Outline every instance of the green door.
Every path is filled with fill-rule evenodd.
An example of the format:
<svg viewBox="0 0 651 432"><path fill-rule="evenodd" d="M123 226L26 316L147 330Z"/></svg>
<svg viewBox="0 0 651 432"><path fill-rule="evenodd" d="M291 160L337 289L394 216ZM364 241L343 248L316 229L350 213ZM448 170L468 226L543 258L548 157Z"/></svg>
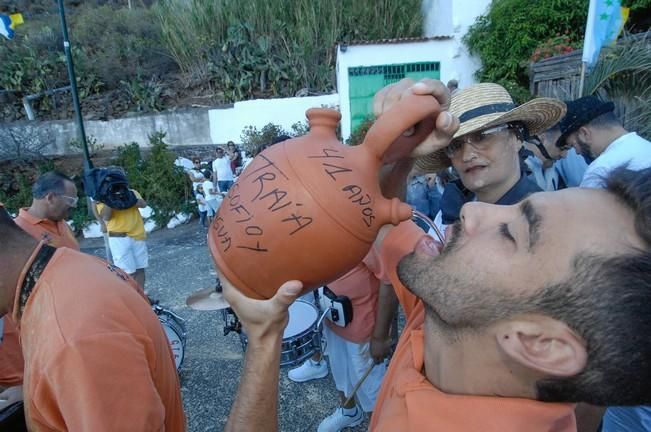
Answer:
<svg viewBox="0 0 651 432"><path fill-rule="evenodd" d="M406 77L417 81L424 78L440 79L440 62L422 62L418 63L399 64L348 68L349 82L349 96L351 111L351 131L353 132L368 118L372 115L372 102L374 94L385 86L397 82Z"/></svg>

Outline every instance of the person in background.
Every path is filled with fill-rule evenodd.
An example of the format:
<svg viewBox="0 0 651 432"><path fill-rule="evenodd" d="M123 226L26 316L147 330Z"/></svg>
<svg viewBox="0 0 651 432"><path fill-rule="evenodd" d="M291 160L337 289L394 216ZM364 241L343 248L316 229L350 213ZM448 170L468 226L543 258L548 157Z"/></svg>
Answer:
<svg viewBox="0 0 651 432"><path fill-rule="evenodd" d="M30 208L21 208L15 220L16 224L35 238L43 241L47 244L54 247L67 247L79 250L79 245L73 233L65 221L71 217L71 211L76 207L78 202L77 189L73 181L65 175L55 171L50 171L38 177L32 187L32 202Z"/></svg>
<svg viewBox="0 0 651 432"><path fill-rule="evenodd" d="M233 183L234 177L234 173L231 167L231 161L228 156L226 156L223 147L217 147L216 152L216 158L212 163L212 181L218 188L220 192L227 193ZM207 192L204 183L204 190Z"/></svg>
<svg viewBox="0 0 651 432"><path fill-rule="evenodd" d="M147 203L136 190L129 189L137 198L136 204L127 209L113 209L98 201L96 206L98 214L105 223L109 241L109 245L114 264L134 278L141 288L145 290L145 270L148 266L148 254L144 221L138 209L147 207Z"/></svg>
<svg viewBox="0 0 651 432"><path fill-rule="evenodd" d="M196 157L192 159L193 164L193 168L188 171L188 175L193 185L193 190L196 190L197 186L203 183L205 178L201 169L201 160Z"/></svg>
<svg viewBox="0 0 651 432"><path fill-rule="evenodd" d="M447 87L450 93L450 95L453 95L459 90L458 85L458 80L454 79L450 80L449 80L447 84Z"/></svg>
<svg viewBox="0 0 651 432"><path fill-rule="evenodd" d="M226 149L226 153L230 161L231 171L235 174L242 165L242 157L241 153L236 145L233 141L228 141Z"/></svg>
<svg viewBox="0 0 651 432"><path fill-rule="evenodd" d="M641 137L637 133L627 131L614 114L614 104L610 102L605 102L594 96L586 96L568 103L568 113L560 123L561 134L558 140L558 145L562 151L572 147L585 158L589 164L580 185L582 187L602 187L605 177L612 169L625 165L629 168L635 170L651 166L651 142Z"/></svg>
<svg viewBox="0 0 651 432"><path fill-rule="evenodd" d="M524 141L524 145L529 154L524 160L530 179L535 182L542 190L549 191L559 190L568 187L577 187L580 183L587 167L584 159L572 148L568 150L562 150L556 145L561 133L559 124L535 136L530 137Z"/></svg>
<svg viewBox="0 0 651 432"><path fill-rule="evenodd" d="M505 205L517 203L526 196L541 189L523 174L519 154L523 144L524 137L545 130L560 120L565 112L565 103L549 98L537 98L517 107L508 92L500 85L492 83L482 83L460 90L451 97L450 113L459 118L460 127L453 139L447 147L419 161L417 166L424 171L431 171L443 165L451 165L458 174L460 179L447 184L441 200L441 210L434 220L440 231L444 231L447 226L459 220L461 207L467 202L476 201Z"/></svg>
<svg viewBox="0 0 651 432"><path fill-rule="evenodd" d="M218 187L213 182L209 180L211 178L209 170L205 170L204 175L206 179L202 185L203 193L205 201L208 207L208 214L209 222L211 223L214 216L217 212L223 200L225 193L220 191Z"/></svg>
<svg viewBox="0 0 651 432"><path fill-rule="evenodd" d="M195 190L195 198L197 202L198 210L201 224L204 228L208 227L210 222L212 222L212 217L214 214L211 209L206 202L203 188L203 184L198 184ZM210 220L208 220L209 210L210 208Z"/></svg>

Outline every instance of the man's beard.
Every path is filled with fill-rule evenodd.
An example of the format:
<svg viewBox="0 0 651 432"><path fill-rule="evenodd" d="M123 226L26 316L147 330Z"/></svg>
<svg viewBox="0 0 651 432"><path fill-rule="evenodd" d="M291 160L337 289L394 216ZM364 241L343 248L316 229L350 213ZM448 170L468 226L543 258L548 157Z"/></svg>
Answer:
<svg viewBox="0 0 651 432"><path fill-rule="evenodd" d="M584 141L579 137L577 135L576 140L580 150L581 155L583 156L587 164L589 164L596 159L596 158L591 148L586 141Z"/></svg>

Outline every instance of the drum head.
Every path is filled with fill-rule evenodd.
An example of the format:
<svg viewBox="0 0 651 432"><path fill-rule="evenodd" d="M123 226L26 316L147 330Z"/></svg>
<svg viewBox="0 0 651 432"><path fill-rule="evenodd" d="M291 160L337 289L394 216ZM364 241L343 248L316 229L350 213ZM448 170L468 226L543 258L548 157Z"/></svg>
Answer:
<svg viewBox="0 0 651 432"><path fill-rule="evenodd" d="M283 338L284 339L290 338L307 330L315 324L318 319L318 312L315 306L302 300L296 300L289 308L289 318L288 323L284 331Z"/></svg>

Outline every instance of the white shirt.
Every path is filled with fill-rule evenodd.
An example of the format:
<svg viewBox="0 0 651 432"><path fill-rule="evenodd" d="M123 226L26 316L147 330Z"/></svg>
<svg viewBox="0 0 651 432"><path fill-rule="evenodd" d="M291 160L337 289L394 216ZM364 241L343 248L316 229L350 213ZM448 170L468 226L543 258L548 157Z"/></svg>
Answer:
<svg viewBox="0 0 651 432"><path fill-rule="evenodd" d="M234 175L231 169L230 160L227 156L222 156L224 157L215 159L212 163L213 172L216 173L218 181L231 181L234 179Z"/></svg>
<svg viewBox="0 0 651 432"><path fill-rule="evenodd" d="M195 196L197 201L198 209L200 212L204 212L207 211L207 208L205 204L205 199L203 195L204 194L197 193Z"/></svg>
<svg viewBox="0 0 651 432"><path fill-rule="evenodd" d="M634 131L624 135L612 142L588 167L581 183L579 187L594 188L600 188L604 187L604 180L609 173L616 168L625 165L632 170L640 170L651 166L651 143L637 135Z"/></svg>
<svg viewBox="0 0 651 432"><path fill-rule="evenodd" d="M203 174L200 170L196 169L191 169L187 172L191 173L194 178L199 178L204 179L204 175ZM197 186L203 183L203 179L199 181L193 181L193 190L196 190Z"/></svg>
<svg viewBox="0 0 651 432"><path fill-rule="evenodd" d="M218 193L218 189L211 180L207 180L203 182L203 188L205 196L205 200L208 201L214 200L222 196ZM214 193L209 192L213 189Z"/></svg>

